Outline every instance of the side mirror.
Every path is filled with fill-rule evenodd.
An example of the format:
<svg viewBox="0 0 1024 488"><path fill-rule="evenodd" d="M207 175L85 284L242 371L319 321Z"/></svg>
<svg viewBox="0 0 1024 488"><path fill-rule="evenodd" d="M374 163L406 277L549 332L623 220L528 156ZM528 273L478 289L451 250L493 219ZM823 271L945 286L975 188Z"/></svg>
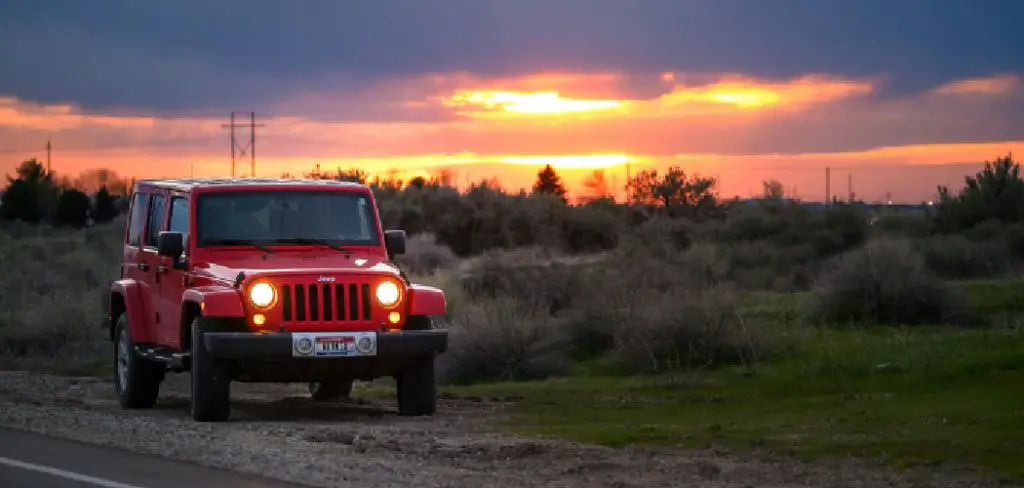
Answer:
<svg viewBox="0 0 1024 488"><path fill-rule="evenodd" d="M182 255L184 251L184 240L183 236L180 232L168 231L163 231L158 234L157 250L159 255L174 258L176 259Z"/></svg>
<svg viewBox="0 0 1024 488"><path fill-rule="evenodd" d="M400 255L406 253L406 246L407 236L405 230L388 230L384 232L385 242L385 246L389 255Z"/></svg>

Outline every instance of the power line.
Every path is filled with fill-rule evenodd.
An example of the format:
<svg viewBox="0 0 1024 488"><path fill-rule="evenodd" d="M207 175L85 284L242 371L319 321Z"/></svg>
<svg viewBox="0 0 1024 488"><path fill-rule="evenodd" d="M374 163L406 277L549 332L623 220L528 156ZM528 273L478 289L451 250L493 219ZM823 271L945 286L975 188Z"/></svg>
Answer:
<svg viewBox="0 0 1024 488"><path fill-rule="evenodd" d="M231 178L235 177L235 172L236 162L248 152L250 156L250 176L255 178L255 144L256 140L255 133L255 128L260 127L265 127L265 124L255 124L255 112L250 112L250 122L246 124L235 124L235 118L236 112L232 111L229 124L222 124L222 128L226 128L230 129L231 160ZM243 147L239 147L236 142L235 133L235 128L247 128L250 130L250 138L248 144Z"/></svg>

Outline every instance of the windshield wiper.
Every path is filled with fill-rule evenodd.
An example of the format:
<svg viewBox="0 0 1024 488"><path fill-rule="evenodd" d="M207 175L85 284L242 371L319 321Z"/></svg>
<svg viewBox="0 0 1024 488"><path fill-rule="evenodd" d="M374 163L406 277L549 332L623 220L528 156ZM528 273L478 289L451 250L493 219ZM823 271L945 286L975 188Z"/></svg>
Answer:
<svg viewBox="0 0 1024 488"><path fill-rule="evenodd" d="M204 244L211 245L243 246L251 246L267 253L274 253L274 250L258 242L246 239L209 239L204 242Z"/></svg>
<svg viewBox="0 0 1024 488"><path fill-rule="evenodd" d="M332 243L328 240L312 238L283 238L279 239L274 239L272 242L276 244L280 243L281 244L316 245L322 245L341 252L352 252L352 250Z"/></svg>

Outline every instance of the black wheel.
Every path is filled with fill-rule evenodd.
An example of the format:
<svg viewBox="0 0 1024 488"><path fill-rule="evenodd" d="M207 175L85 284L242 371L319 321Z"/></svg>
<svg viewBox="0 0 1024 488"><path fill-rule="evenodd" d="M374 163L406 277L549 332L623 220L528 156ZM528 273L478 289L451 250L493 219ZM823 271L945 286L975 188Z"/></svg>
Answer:
<svg viewBox="0 0 1024 488"><path fill-rule="evenodd" d="M116 393L121 407L128 409L145 409L152 408L156 403L159 393L159 388L164 376L166 367L162 364L147 360L139 356L135 351L133 342L130 336L126 314L122 314L115 325L114 338L114 355L115 367L114 380Z"/></svg>
<svg viewBox="0 0 1024 488"><path fill-rule="evenodd" d="M436 401L437 395L435 370L436 352L415 361L400 374L396 376L399 411L399 415L406 416L414 416L433 415L436 411ZM432 317L415 315L409 317L404 330L428 330L433 329Z"/></svg>
<svg viewBox="0 0 1024 488"><path fill-rule="evenodd" d="M436 404L437 396L435 370L436 354L432 353L428 356L422 357L411 363L402 373L397 376L397 395L399 415L404 416L416 416L433 415L436 411Z"/></svg>
<svg viewBox="0 0 1024 488"><path fill-rule="evenodd" d="M203 340L204 318L195 318L191 324L192 334L191 359L191 398L190 409L193 420L201 422L218 422L226 420L230 414L230 363L213 357L208 354Z"/></svg>
<svg viewBox="0 0 1024 488"><path fill-rule="evenodd" d="M350 397L353 386L353 380L337 380L328 382L312 382L308 385L312 400L316 402L328 402Z"/></svg>

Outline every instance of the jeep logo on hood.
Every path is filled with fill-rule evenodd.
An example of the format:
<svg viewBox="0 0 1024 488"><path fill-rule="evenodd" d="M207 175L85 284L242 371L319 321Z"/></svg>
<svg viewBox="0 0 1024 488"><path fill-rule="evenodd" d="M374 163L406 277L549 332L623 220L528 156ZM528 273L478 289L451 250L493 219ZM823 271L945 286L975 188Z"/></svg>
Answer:
<svg viewBox="0 0 1024 488"><path fill-rule="evenodd" d="M332 276L320 275L317 279L318 282L324 283L335 282L336 278Z"/></svg>

